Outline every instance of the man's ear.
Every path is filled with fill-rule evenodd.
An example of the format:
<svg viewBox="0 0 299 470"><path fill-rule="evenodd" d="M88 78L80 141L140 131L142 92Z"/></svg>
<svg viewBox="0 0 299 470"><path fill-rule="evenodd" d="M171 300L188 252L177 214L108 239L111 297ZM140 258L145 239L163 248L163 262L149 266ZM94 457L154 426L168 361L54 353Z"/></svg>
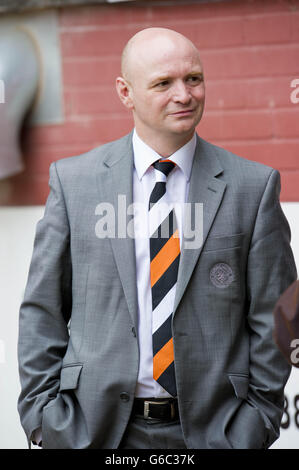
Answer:
<svg viewBox="0 0 299 470"><path fill-rule="evenodd" d="M120 99L125 106L129 109L133 109L133 103L131 95L131 85L122 77L117 77L116 82L116 89Z"/></svg>

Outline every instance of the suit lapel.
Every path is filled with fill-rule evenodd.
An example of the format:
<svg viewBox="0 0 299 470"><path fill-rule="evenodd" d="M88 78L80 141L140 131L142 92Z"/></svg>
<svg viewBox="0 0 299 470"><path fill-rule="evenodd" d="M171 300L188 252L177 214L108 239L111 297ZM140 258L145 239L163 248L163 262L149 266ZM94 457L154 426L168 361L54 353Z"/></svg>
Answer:
<svg viewBox="0 0 299 470"><path fill-rule="evenodd" d="M126 231L127 223L124 212L133 201L133 159L132 136L130 134L118 142L118 146L113 146L113 153L108 152L103 165L105 169L98 172L98 187L102 201L112 204L115 212L115 238L110 238L112 248L116 264L123 288L129 311L134 325L137 326L137 317L138 313L136 272L135 249L134 239L128 236ZM119 238L119 228L121 224L122 232ZM119 204L123 204L124 201L126 206L121 206L119 211Z"/></svg>
<svg viewBox="0 0 299 470"><path fill-rule="evenodd" d="M185 291L201 252L223 198L224 192L226 187L226 183L216 178L223 170L212 146L198 137L197 145L194 157L191 175L188 201L194 209L194 203L201 203L203 211L202 243L200 247L194 248L184 248L185 244L188 240L184 236L183 240L176 293L174 308L174 313L177 308L180 301ZM192 225L194 228L194 211L192 209L193 219ZM185 218L185 227L186 225L186 216Z"/></svg>

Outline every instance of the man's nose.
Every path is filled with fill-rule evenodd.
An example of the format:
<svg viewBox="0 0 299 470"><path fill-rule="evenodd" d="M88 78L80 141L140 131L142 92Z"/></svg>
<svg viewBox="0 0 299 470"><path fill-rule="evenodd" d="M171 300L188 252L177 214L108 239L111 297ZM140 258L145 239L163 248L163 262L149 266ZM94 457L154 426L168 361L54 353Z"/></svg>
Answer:
<svg viewBox="0 0 299 470"><path fill-rule="evenodd" d="M173 94L173 99L175 102L179 102L183 104L187 104L190 102L191 98L190 92L189 92L188 88L185 83L181 82L179 82L174 85Z"/></svg>

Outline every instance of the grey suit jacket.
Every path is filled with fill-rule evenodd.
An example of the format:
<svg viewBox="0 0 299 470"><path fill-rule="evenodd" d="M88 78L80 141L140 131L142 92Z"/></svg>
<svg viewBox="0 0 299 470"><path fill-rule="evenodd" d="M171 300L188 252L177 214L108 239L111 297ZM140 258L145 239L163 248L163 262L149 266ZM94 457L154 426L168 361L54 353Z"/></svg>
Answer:
<svg viewBox="0 0 299 470"><path fill-rule="evenodd" d="M137 303L134 238L99 238L94 230L97 222L96 206L102 202L112 203L117 209L118 195L125 195L129 206L132 201L133 152L132 135L80 155L52 163L50 170L50 192L43 218L38 224L26 291L20 311L18 354L22 389L18 405L22 424L29 440L35 428L42 426L43 448L117 448L130 418L138 372ZM296 279L296 270L290 246L290 230L279 203L280 179L277 170L241 158L198 138L190 183L189 202L203 204L203 245L197 249L182 249L173 319L175 362L180 417L187 448L266 448L278 437L283 407L283 391L290 372L290 367L274 343L272 310L281 293Z"/></svg>

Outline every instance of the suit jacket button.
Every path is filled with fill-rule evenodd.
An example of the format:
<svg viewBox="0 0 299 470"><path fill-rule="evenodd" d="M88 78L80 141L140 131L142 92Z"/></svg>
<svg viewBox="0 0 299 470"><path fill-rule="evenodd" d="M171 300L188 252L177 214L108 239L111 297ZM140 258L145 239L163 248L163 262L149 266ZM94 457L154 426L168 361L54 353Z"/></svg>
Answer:
<svg viewBox="0 0 299 470"><path fill-rule="evenodd" d="M125 402L129 401L130 399L130 397L128 393L124 392L123 391L120 395L120 399Z"/></svg>

